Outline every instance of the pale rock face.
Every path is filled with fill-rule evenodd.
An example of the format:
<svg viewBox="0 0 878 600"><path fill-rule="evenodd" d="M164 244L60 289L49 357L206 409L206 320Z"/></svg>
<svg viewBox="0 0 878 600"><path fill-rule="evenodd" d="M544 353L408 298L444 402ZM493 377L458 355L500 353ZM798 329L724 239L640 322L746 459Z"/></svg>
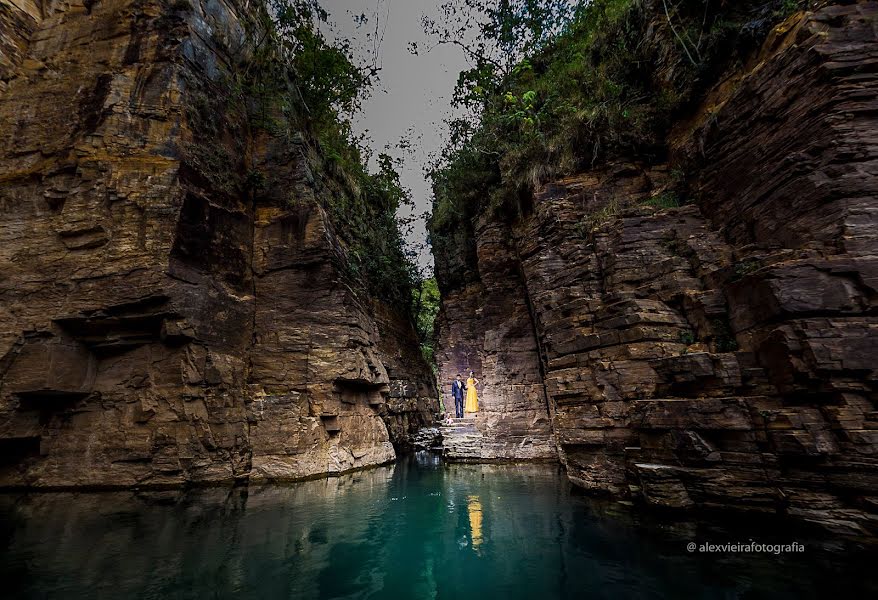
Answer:
<svg viewBox="0 0 878 600"><path fill-rule="evenodd" d="M474 424L482 439L467 441L468 453L456 448L452 453L486 460L503 459L551 459L557 456L549 419L536 337L530 317L524 283L515 269L517 265L509 241L500 227L486 223L479 231L477 255L482 278L479 283L460 290L453 291L443 299L443 308L439 316L440 348L437 357L443 384L443 397L447 413L455 414L450 388L457 372L464 381L473 370L478 380L479 412Z"/></svg>
<svg viewBox="0 0 878 600"><path fill-rule="evenodd" d="M109 0L74 2L17 2L0 12L0 317L0 486L153 486L240 480L290 479L332 473L387 462L431 416L435 387L408 320L397 310L373 300L336 268L345 251L320 203L304 144L249 130L240 115L224 107L228 64L249 51L243 20L251 9L244 0L178 2ZM241 179L257 169L267 178L266 192L242 192Z"/></svg>
<svg viewBox="0 0 878 600"><path fill-rule="evenodd" d="M878 120L878 81L873 66L878 48L873 27L878 11L875 2L830 6L786 24L743 71L708 95L702 107L670 135L673 164L686 164L693 204L663 210L642 203L669 182L669 166L617 163L544 186L535 196L531 212L509 224L482 219L476 224L475 281L461 286L446 276L438 349L443 383L472 365L485 383L479 443L462 449L462 454L529 458L533 445L521 451L510 439L545 440L545 449L554 444L572 482L592 491L628 496L656 506L781 512L859 535L876 531L878 498L878 293L878 189ZM453 270L441 263L436 270L443 275ZM605 209L622 198L617 210Z"/></svg>

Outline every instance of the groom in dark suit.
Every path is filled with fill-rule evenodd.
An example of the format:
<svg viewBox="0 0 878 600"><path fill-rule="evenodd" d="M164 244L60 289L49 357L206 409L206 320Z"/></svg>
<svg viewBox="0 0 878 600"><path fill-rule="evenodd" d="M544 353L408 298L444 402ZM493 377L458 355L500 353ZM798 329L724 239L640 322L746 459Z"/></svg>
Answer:
<svg viewBox="0 0 878 600"><path fill-rule="evenodd" d="M456 378L452 383L452 387L451 390L455 405L456 418L463 418L464 414L464 387L459 373Z"/></svg>

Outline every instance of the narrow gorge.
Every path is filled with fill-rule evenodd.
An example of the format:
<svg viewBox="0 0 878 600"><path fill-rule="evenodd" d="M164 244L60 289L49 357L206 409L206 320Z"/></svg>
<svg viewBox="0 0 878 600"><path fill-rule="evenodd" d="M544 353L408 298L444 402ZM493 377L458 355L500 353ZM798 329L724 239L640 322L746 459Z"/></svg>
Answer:
<svg viewBox="0 0 878 600"><path fill-rule="evenodd" d="M628 1L613 25L636 42L637 60L610 62L617 30L594 35L594 48L570 50L608 98L626 98L608 73L623 72L648 92L613 108L611 99L564 111L589 124L572 136L573 161L539 135L538 80L555 68L545 47L506 76L502 105L516 113L497 128L552 147L545 156L477 147L459 175L435 174L430 236L441 302L435 325L435 366L422 346L397 238L396 204L385 198L393 177L354 174L317 128L321 117L302 95L298 73L270 48L275 12L257 0L0 0L0 488L8 491L159 490L217 485L287 483L385 465L427 446L449 462L512 463L529 477L538 464L556 465L577 490L662 514L759 514L866 541L878 530L878 2L783 2L706 3L702 11L737 34L734 50L713 52L678 27L662 0ZM473 370L479 380L479 416L455 423L451 381ZM482 499L465 496L472 548L478 549L493 487ZM692 10L698 24L703 4L677 3Z"/></svg>

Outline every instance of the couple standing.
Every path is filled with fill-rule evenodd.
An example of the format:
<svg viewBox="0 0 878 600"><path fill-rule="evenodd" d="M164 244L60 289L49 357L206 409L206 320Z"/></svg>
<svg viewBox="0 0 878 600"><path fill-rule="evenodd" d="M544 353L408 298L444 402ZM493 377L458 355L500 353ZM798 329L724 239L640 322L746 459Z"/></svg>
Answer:
<svg viewBox="0 0 878 600"><path fill-rule="evenodd" d="M478 400L476 388L478 381L474 376L474 372L470 371L470 376L466 381L466 392L464 401L464 384L459 373L456 378L452 383L452 395L454 399L456 417L460 418L464 417L464 413L478 413Z"/></svg>

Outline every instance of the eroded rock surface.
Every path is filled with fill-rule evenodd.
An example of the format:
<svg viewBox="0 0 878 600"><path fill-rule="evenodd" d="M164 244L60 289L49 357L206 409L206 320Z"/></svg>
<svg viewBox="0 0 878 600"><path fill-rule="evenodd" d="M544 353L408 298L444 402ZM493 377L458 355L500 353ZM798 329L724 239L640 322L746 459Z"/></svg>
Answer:
<svg viewBox="0 0 878 600"><path fill-rule="evenodd" d="M398 310L372 299L340 269L346 253L322 204L321 191L310 168L308 136L290 137L254 130L229 99L230 68L252 53L251 6L243 0L53 2L27 0L2 6L0 21L0 320L0 486L151 486L187 483L294 478L337 472L389 461L431 417L434 394L431 372L421 359L410 323Z"/></svg>
<svg viewBox="0 0 878 600"><path fill-rule="evenodd" d="M554 444L572 482L592 491L633 497L651 505L782 512L852 533L876 532L878 497L878 252L878 177L878 45L875 33L878 2L859 2L795 16L775 32L752 62L709 94L700 109L671 133L671 164L614 163L540 188L527 214L510 221L484 215L476 226L477 262L466 267L478 275L455 282L441 266L444 288L439 354L443 382L471 366L484 379L482 443L527 457L510 438L546 440L546 449ZM690 187L683 207L663 207L661 200L682 166Z"/></svg>

